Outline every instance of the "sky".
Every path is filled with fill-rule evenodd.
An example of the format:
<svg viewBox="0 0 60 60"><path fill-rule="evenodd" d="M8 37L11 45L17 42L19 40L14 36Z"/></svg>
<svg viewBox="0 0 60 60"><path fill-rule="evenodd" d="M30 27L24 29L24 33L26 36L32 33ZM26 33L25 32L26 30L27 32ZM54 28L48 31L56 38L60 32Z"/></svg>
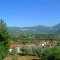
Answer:
<svg viewBox="0 0 60 60"><path fill-rule="evenodd" d="M60 0L0 0L0 19L2 19L6 22L7 26L12 27L26 27L39 25L52 26L57 24L60 23Z"/></svg>

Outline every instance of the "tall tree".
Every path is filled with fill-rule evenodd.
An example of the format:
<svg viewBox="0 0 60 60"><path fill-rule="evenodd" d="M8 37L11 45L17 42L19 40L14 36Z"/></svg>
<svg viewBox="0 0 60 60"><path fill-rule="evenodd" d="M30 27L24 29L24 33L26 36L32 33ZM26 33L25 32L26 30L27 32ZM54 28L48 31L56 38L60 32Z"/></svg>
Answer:
<svg viewBox="0 0 60 60"><path fill-rule="evenodd" d="M8 47L9 35L7 27L5 22L3 21L5 20L0 19L0 60L1 60L5 57L7 53Z"/></svg>

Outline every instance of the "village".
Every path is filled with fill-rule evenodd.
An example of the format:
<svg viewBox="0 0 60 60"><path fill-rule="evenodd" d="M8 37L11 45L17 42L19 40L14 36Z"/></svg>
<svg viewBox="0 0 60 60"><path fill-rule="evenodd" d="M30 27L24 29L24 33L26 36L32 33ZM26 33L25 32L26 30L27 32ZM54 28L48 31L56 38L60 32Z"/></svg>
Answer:
<svg viewBox="0 0 60 60"><path fill-rule="evenodd" d="M16 52L19 53L21 52L20 48L24 46L33 47L37 47L37 46L41 47L45 48L43 47L48 47L53 48L51 47L57 46L57 42L55 41L52 42L48 41L43 41L45 40L41 41L37 44L32 43L28 43L24 45L22 44L16 44L18 43L12 44L14 43L10 44L9 49L10 54L15 48L16 50Z"/></svg>

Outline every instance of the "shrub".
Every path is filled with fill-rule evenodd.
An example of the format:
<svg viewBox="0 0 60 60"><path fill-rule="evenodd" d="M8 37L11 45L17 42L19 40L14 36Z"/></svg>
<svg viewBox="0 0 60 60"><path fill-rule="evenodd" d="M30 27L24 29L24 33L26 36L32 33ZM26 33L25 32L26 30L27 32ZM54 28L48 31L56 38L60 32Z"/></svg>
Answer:
<svg viewBox="0 0 60 60"><path fill-rule="evenodd" d="M43 58L46 60L60 60L60 48L58 47L54 47L52 48L48 48L44 49L44 51L42 53Z"/></svg>
<svg viewBox="0 0 60 60"><path fill-rule="evenodd" d="M39 46L34 46L36 47L32 47L32 49L33 55L40 56L41 56L42 48Z"/></svg>
<svg viewBox="0 0 60 60"><path fill-rule="evenodd" d="M32 51L31 47L25 46L24 45L21 49L23 55L32 55Z"/></svg>

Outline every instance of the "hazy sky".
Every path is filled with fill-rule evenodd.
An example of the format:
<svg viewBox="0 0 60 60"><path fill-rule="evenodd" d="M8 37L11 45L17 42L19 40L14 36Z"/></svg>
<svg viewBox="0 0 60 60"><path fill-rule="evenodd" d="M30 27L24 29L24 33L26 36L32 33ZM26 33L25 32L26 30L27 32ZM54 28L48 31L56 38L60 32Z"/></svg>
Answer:
<svg viewBox="0 0 60 60"><path fill-rule="evenodd" d="M32 26L41 25L50 26L55 25L59 23L60 23L60 0L0 0L0 18L4 19L8 26L18 26L16 27L20 26L18 27Z"/></svg>

